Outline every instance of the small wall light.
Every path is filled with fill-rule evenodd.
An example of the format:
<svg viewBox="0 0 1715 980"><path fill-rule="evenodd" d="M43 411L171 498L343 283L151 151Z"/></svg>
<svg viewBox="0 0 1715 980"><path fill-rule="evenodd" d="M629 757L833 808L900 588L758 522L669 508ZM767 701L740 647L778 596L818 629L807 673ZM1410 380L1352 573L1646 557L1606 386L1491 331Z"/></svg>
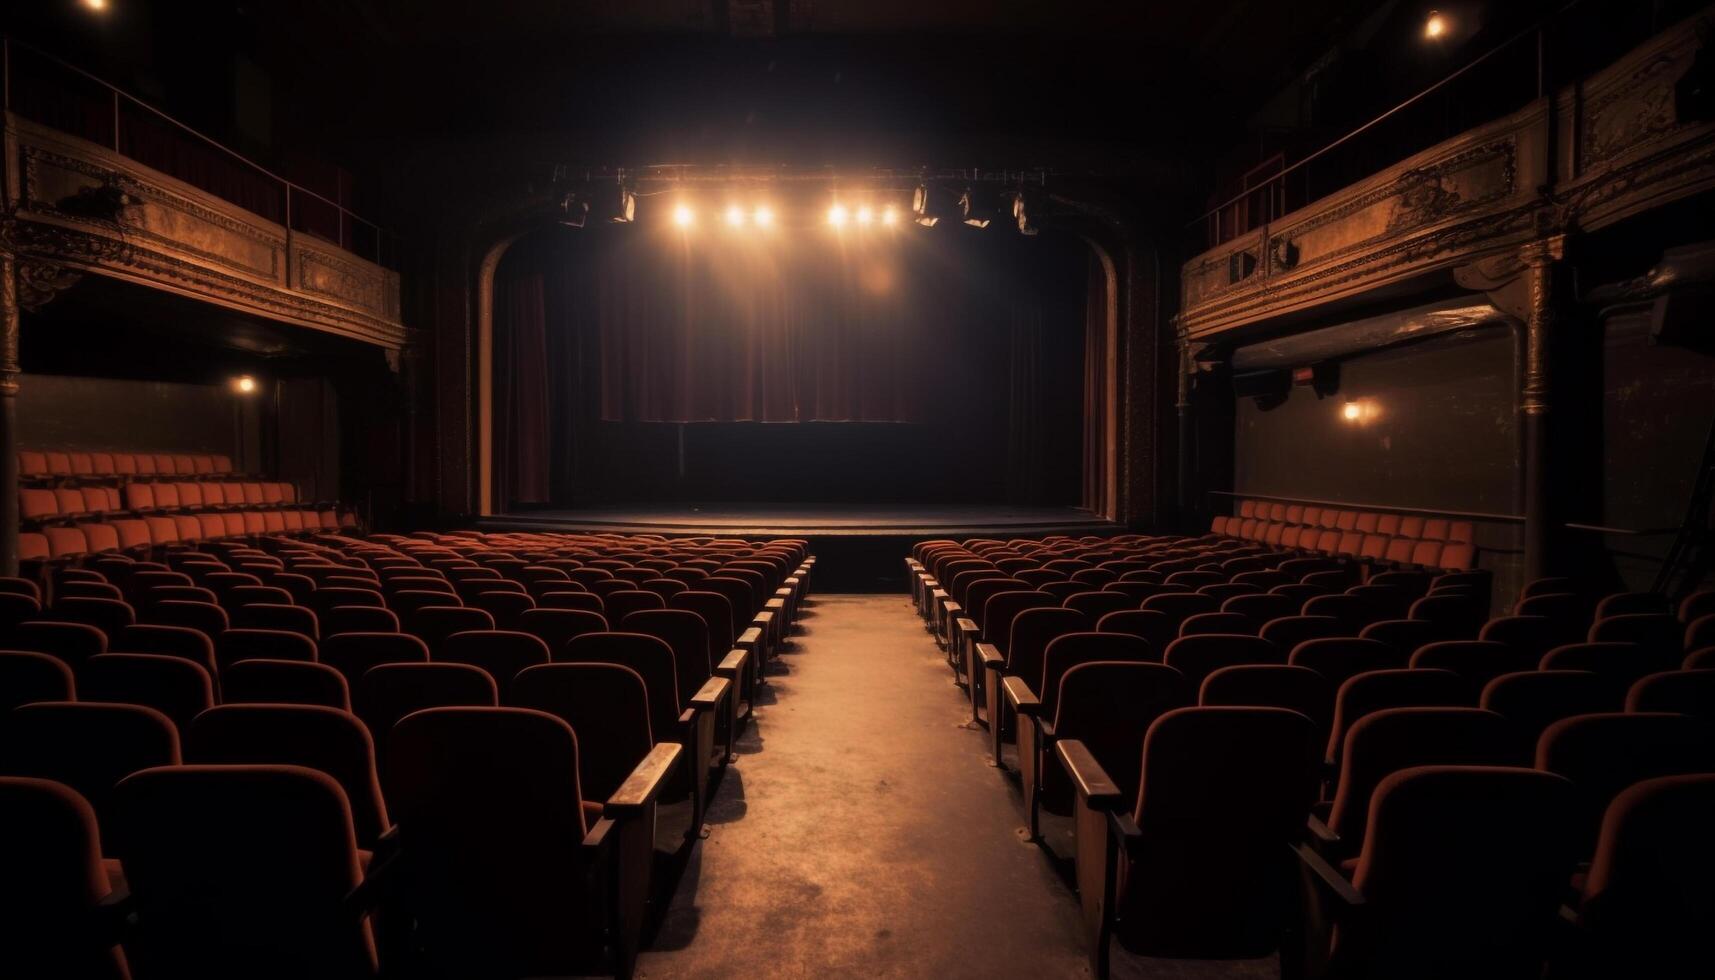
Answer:
<svg viewBox="0 0 1715 980"><path fill-rule="evenodd" d="M242 375L233 379L232 385L235 391L241 394L252 394L257 390L258 386L256 379L248 375Z"/></svg>

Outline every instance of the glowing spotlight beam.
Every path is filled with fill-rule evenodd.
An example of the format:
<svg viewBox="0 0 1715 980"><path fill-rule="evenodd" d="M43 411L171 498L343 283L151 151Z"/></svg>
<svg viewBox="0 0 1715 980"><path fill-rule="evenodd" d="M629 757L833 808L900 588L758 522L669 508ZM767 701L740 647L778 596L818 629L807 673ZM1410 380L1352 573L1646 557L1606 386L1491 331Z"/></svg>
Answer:
<svg viewBox="0 0 1715 980"><path fill-rule="evenodd" d="M672 213L672 219L677 226L682 227L688 227L694 222L695 216L694 212L690 206L685 204L676 205Z"/></svg>
<svg viewBox="0 0 1715 980"><path fill-rule="evenodd" d="M849 216L848 212L845 206L841 204L834 204L828 211L828 222L835 227L842 227L847 223Z"/></svg>
<svg viewBox="0 0 1715 980"><path fill-rule="evenodd" d="M729 225L733 227L742 227L746 221L746 215L742 208L734 205L728 208L726 212L726 220Z"/></svg>
<svg viewBox="0 0 1715 980"><path fill-rule="evenodd" d="M771 208L765 205L762 205L755 208L752 219L755 224L760 227L767 227L773 224L774 217L774 213Z"/></svg>

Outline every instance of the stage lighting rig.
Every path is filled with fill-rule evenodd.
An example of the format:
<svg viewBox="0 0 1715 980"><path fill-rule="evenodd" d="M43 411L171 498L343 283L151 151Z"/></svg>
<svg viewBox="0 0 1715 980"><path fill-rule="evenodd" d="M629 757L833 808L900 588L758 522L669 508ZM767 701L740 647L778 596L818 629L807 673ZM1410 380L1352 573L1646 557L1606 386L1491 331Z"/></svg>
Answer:
<svg viewBox="0 0 1715 980"><path fill-rule="evenodd" d="M628 223L634 220L636 199L634 191L618 180L596 180L589 183L584 194L587 204L586 212L593 215L598 222L609 223Z"/></svg>
<svg viewBox="0 0 1715 980"><path fill-rule="evenodd" d="M933 227L944 218L962 215L962 203L960 197L948 186L939 182L925 181L918 186L914 195L913 208L917 223L926 227Z"/></svg>
<svg viewBox="0 0 1715 980"><path fill-rule="evenodd" d="M568 190L562 193L558 206L560 213L558 222L563 225L575 228L581 228L585 226L590 204L575 191Z"/></svg>
<svg viewBox="0 0 1715 980"><path fill-rule="evenodd" d="M1020 233L1032 237L1040 232L1038 221L1043 211L1043 194L1039 188L1029 187L1020 187L1011 194L1011 212Z"/></svg>
<svg viewBox="0 0 1715 980"><path fill-rule="evenodd" d="M1003 203L999 193L994 187L978 184L974 184L966 188L959 201L961 217L964 223L977 228L987 228L994 219L1003 215Z"/></svg>

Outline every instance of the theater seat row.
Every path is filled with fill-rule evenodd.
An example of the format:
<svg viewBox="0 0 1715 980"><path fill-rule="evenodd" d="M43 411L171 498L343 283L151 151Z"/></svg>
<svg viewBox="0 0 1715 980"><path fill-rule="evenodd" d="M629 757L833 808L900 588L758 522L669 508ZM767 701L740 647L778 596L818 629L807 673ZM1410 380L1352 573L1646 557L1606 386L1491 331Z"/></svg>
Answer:
<svg viewBox="0 0 1715 980"><path fill-rule="evenodd" d="M211 454L128 452L48 451L22 450L18 452L19 478L28 481L150 479L166 476L221 476L235 473L231 456Z"/></svg>
<svg viewBox="0 0 1715 980"><path fill-rule="evenodd" d="M1146 955L1209 958L1264 956L1279 946L1293 917L1277 855L1296 847L1315 913L1298 926L1307 941L1281 951L1295 975L1364 977L1539 976L1548 958L1557 977L1656 975L1700 950L1715 904L1685 885L1715 875L1715 857L1701 828L1715 811L1715 649L1682 650L1700 641L1715 592L1673 603L1645 593L1596 597L1564 579L1531 584L1517 614L1486 622L1488 579L1475 573L1382 572L1340 594L1356 576L1247 544L1128 535L1122 538L923 542L908 559L919 611L947 648L973 697L973 719L989 727L993 761L1007 771L1002 742L1013 737L1028 826L1040 840L1042 812L1070 816L1094 973L1105 976L1110 938ZM1424 616L1400 621L1357 616L1376 602ZM1640 829L1622 849L1608 846L1627 824L1677 835L1650 841ZM1567 943L1545 942L1566 896ZM1597 885L1573 872L1591 857L1607 874ZM1672 804L1693 810L1666 821L1638 817ZM1469 888L1490 889L1494 902L1472 903ZM1262 610L1300 614L1252 620ZM1630 888L1620 899L1613 873Z"/></svg>
<svg viewBox="0 0 1715 980"><path fill-rule="evenodd" d="M1473 523L1465 521L1244 499L1238 502L1235 516L1217 515L1211 522L1210 534L1252 541L1284 549L1350 557L1379 563L1459 570L1475 568L1476 554Z"/></svg>
<svg viewBox="0 0 1715 980"><path fill-rule="evenodd" d="M11 814L49 813L52 839L82 841L65 851L1 854L0 906L53 886L79 900L0 918L0 962L34 968L30 955L90 965L88 976L176 977L376 976L431 957L445 976L629 975L651 877L656 803L688 798L693 814L681 847L695 841L709 781L730 756L732 678L710 675L715 642L757 643L806 596L814 561L802 543L483 535L352 538L325 533L306 540L273 537L171 550L160 563L109 557L55 573L47 614L80 621L0 627L0 647L17 642L44 652L0 654L7 696L54 677L0 723L0 798ZM387 617L406 632L343 632L352 612ZM39 606L43 590L30 580L0 580L0 594ZM63 887L120 872L131 894ZM128 599L179 625L133 627ZM188 699L165 696L167 676L203 681ZM593 632L533 619L532 612L591 619ZM260 609L281 629L225 628ZM185 633L202 642L185 647L139 631ZM496 630L497 618L524 610L517 625L540 633ZM238 828L239 839L198 830L208 822ZM105 901L114 914L92 930L89 913ZM589 600L564 609L530 603L560 597ZM625 614L629 596L648 596L652 606ZM72 643L114 633L114 646ZM252 854L257 839L282 853ZM191 920L213 935L183 931ZM144 643L153 653L116 652Z"/></svg>
<svg viewBox="0 0 1715 980"><path fill-rule="evenodd" d="M148 513L134 517L107 516L102 520L59 525L40 525L38 530L22 532L19 536L20 561L30 562L68 560L83 556L122 552L143 552L175 545L267 535L355 529L358 523L355 513L331 510L292 509L203 511L196 513Z"/></svg>

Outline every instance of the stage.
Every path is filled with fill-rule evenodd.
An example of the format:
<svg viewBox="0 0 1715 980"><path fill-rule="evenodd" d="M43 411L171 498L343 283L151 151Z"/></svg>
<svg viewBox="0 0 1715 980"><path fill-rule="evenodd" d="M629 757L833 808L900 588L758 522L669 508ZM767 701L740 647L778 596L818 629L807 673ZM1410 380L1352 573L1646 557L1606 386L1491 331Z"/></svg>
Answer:
<svg viewBox="0 0 1715 980"><path fill-rule="evenodd" d="M864 504L659 503L638 505L605 505L571 509L528 510L483 518L477 526L484 531L520 530L595 533L640 533L676 536L797 537L808 539L819 560L817 572L821 588L831 591L886 591L904 587L903 558L912 543L928 538L1025 537L1116 533L1122 527L1079 508L973 504L868 505Z"/></svg>

